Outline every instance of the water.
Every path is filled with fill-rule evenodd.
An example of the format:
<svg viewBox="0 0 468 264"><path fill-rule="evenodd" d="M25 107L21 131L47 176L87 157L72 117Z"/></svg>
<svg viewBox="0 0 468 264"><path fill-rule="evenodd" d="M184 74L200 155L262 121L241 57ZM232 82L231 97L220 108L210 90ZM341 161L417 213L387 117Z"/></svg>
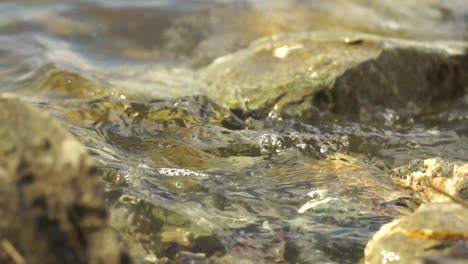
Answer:
<svg viewBox="0 0 468 264"><path fill-rule="evenodd" d="M457 98L443 109L417 116L403 116L395 109L377 109L372 117L353 120L326 111L316 120L285 119L272 114L265 118L243 120L241 113L233 113L212 100L206 92L206 84L196 78L196 71L218 57L244 47L259 37L286 32L344 28L391 36L418 39L467 39L468 9L462 1L441 1L437 4L423 4L413 0L395 6L391 0L372 4L367 1L183 1L121 1L117 0L45 1L0 1L0 91L14 93L60 119L89 149L95 159L107 188L107 198L113 225L126 248L142 263L168 260L236 263L244 262L355 263L362 257L364 244L380 226L411 210L391 201L409 195L392 185L387 173L389 168L402 165L413 159L439 156L453 160L468 161L468 94Z"/></svg>

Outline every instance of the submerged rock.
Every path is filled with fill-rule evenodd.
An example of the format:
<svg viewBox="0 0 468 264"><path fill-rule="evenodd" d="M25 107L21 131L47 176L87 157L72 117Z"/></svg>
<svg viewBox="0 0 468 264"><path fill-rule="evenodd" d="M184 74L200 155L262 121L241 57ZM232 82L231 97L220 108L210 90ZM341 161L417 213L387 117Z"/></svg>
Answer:
<svg viewBox="0 0 468 264"><path fill-rule="evenodd" d="M272 110L289 115L306 117L316 109L327 108L339 113L355 115L364 114L376 107L391 108L414 115L445 104L464 92L464 87L468 82L468 77L462 73L468 69L468 57L465 52L468 44L460 42L420 42L387 38L364 34L345 32L313 32L282 35L262 39L255 42L246 49L218 59L199 72L200 77L207 82L211 90L209 94L216 100L233 109L238 109L251 113L258 117L264 116Z"/></svg>
<svg viewBox="0 0 468 264"><path fill-rule="evenodd" d="M365 164L358 159L341 153L332 153L325 158L327 159L318 160L304 165L305 168L312 171L319 171L324 175L333 175L337 177L338 181L328 183L331 184L341 184L345 183L345 187L352 187L352 186L361 188L366 187L366 190L374 192L377 196L389 201L397 199L406 196L406 193L393 188L391 183L387 177L378 177L373 173L374 167ZM326 186L328 187L323 189L340 189L330 186Z"/></svg>
<svg viewBox="0 0 468 264"><path fill-rule="evenodd" d="M125 246L136 261L148 261L144 263L151 263L176 258L185 252L194 252L204 258L220 252L224 251L223 246L213 232L207 227L200 224L177 212L153 205L135 196L122 194L118 190L113 192L108 193L109 206L111 207L111 224L119 233Z"/></svg>
<svg viewBox="0 0 468 264"><path fill-rule="evenodd" d="M125 97L134 95L127 91L125 92L104 80L104 75L96 70L92 73L84 70L71 69L71 67L63 66L58 63L46 63L40 67L17 85L15 92L29 96L40 96L52 98L96 98L104 96L121 96Z"/></svg>
<svg viewBox="0 0 468 264"><path fill-rule="evenodd" d="M417 160L411 162L407 165L392 170L390 175L394 183L398 185L411 190L420 198L425 202L447 201L449 197L434 190L430 185L438 187L449 194L460 197L465 200L468 200L468 163L454 162L446 161L440 158L431 158L433 159Z"/></svg>
<svg viewBox="0 0 468 264"><path fill-rule="evenodd" d="M365 251L365 263L415 263L422 260L423 258L427 258L425 263L430 263L431 256L444 256L455 250L468 239L468 209L459 204L451 203L431 203L420 207L414 214L392 222L383 226L367 244Z"/></svg>
<svg viewBox="0 0 468 264"><path fill-rule="evenodd" d="M3 217L0 221L0 237L10 242L28 263L124 263L128 260L120 251L112 231L108 225L108 216L104 205L103 190L86 149L65 129L58 122L23 103L18 99L8 95L0 95L0 173L0 213Z"/></svg>
<svg viewBox="0 0 468 264"><path fill-rule="evenodd" d="M91 100L52 102L48 106L53 113L58 112L62 114L62 118L71 123L78 125L94 125L105 126L121 122L123 127L128 127L132 124L136 124L148 127L148 129L157 130L168 130L172 128L180 129L195 126L208 125L217 125L224 126L231 129L240 129L244 127L244 122L227 109L220 106L206 96L189 96L171 100L138 101L128 100L124 98L109 96Z"/></svg>
<svg viewBox="0 0 468 264"><path fill-rule="evenodd" d="M35 94L52 94L73 98L93 98L108 95L119 95L120 91L99 84L77 73L63 70L50 70L48 72L36 79L34 84L27 86L35 88Z"/></svg>

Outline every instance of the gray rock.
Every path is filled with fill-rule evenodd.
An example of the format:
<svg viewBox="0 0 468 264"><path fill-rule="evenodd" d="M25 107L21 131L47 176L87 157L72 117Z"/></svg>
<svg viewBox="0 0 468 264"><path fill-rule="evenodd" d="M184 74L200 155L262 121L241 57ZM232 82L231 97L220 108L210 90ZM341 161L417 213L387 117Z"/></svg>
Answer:
<svg viewBox="0 0 468 264"><path fill-rule="evenodd" d="M464 87L468 82L468 77L462 73L468 69L467 43L459 42L421 42L381 37L365 34L346 32L310 32L275 36L259 40L251 44L248 48L216 60L210 65L199 72L199 76L208 83L210 96L232 109L238 109L259 114L265 114L272 110L295 116L306 116L318 108L327 108L339 113L359 115L376 107L387 107L414 114L446 104L464 92Z"/></svg>
<svg viewBox="0 0 468 264"><path fill-rule="evenodd" d="M54 119L45 115L10 95L0 95L0 168L0 213L3 217L0 221L0 238L9 241L28 263L126 263L126 257L121 252L113 234L108 225L108 214L104 206L103 190L86 149L65 129Z"/></svg>

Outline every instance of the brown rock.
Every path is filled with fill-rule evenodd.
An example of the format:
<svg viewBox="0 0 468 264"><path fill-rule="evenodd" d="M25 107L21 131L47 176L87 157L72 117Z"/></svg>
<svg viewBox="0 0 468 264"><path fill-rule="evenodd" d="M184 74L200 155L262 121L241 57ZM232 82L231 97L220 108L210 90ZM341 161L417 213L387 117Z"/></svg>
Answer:
<svg viewBox="0 0 468 264"><path fill-rule="evenodd" d="M43 114L10 95L0 95L0 168L0 213L3 217L0 221L0 237L10 242L28 263L124 263L126 258L121 252L111 230L108 226L108 215L104 205L103 190L86 149L57 121Z"/></svg>

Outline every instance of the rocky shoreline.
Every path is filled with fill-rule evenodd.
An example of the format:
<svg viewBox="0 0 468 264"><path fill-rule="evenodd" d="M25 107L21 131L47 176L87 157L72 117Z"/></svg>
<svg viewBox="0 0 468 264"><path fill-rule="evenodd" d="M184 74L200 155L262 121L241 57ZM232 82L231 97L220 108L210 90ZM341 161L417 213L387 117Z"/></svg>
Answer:
<svg viewBox="0 0 468 264"><path fill-rule="evenodd" d="M33 263L195 263L200 264L259 263L403 263L452 264L465 263L468 258L468 52L467 9L462 1L403 1L331 0L304 6L292 12L277 7L264 14L260 9L223 5L200 12L160 12L160 20L142 11L89 6L72 14L64 13L35 25L48 34L33 37L26 49L16 49L12 36L0 33L0 54L8 59L0 63L0 121L0 263L14 264ZM99 28L106 55L133 60L120 67L106 68L78 52L95 32L95 23ZM0 29L23 31L27 24L11 25L1 20ZM130 21L121 33L116 28L136 14L144 20ZM166 25L155 33L146 27L152 23ZM141 41L157 41L138 47L131 38L137 37ZM158 62L136 63L141 57ZM120 44L108 50L109 40Z"/></svg>
<svg viewBox="0 0 468 264"><path fill-rule="evenodd" d="M340 34L354 39L353 43L347 44L346 40L337 40L336 35L314 33L310 35L297 35L259 41L249 49L219 60L201 72L208 84L225 96L216 98L230 109L247 113L257 113L256 119L261 118L260 112L294 116L306 116L322 107L338 112L362 113L367 106L359 100L368 94L367 102L372 105L380 104L377 99L391 96L397 99L387 104L407 113L412 111L405 109L409 101L416 100L418 111L410 114L420 114L435 98L447 100L458 95L467 84L467 78L464 74L466 61L462 44L436 44L434 49L411 42L399 42L366 35ZM12 95L4 94L0 96L0 106L3 110L0 115L1 148L0 167L2 215L0 238L11 246L0 251L0 258L6 262L15 263L14 250L29 263L129 263L130 259L119 245L108 223L108 210L104 205L103 188L85 148L56 120L40 112ZM468 233L468 210L465 204L455 203L451 196L466 201L468 197L468 167L467 163L446 161L440 158L412 161L408 165L390 170L390 177L395 184L409 190L416 200L423 204L413 213L383 226L367 244L364 263L390 263L396 261L434 263L456 263L457 259L466 257ZM267 63L281 68L264 69L251 80L241 78L235 68L250 71L244 66L257 64L261 52L279 52L278 49L285 49L282 57L272 58L282 63ZM394 71L398 64L407 65L417 60L418 69L412 83L406 83L407 77ZM316 59L310 59L303 64L309 67L302 69L297 60L291 58L299 47L309 51L317 49ZM223 119L236 120L238 128L248 127L228 110L223 116L216 117L213 121L224 123ZM283 72L285 81L269 81L267 75L277 71ZM384 86L372 96L372 87L380 83L396 85L400 91ZM419 81L442 71L439 79L427 79L427 85ZM417 83L421 88L408 95L407 90ZM338 46L338 51L318 49L318 44L328 48ZM257 93L263 95L266 88L270 98L252 96ZM326 94L328 103L317 102L323 99L322 94ZM350 162L345 156L332 159ZM226 96L225 90L237 92L231 96ZM330 68L324 61L332 61L334 66ZM284 71L294 65L294 72ZM359 87L352 87L358 83L355 78L360 78ZM420 100L415 97L421 94L426 96ZM216 79L223 80L221 86ZM410 71L411 66L402 71ZM352 108L360 104L360 109Z"/></svg>

